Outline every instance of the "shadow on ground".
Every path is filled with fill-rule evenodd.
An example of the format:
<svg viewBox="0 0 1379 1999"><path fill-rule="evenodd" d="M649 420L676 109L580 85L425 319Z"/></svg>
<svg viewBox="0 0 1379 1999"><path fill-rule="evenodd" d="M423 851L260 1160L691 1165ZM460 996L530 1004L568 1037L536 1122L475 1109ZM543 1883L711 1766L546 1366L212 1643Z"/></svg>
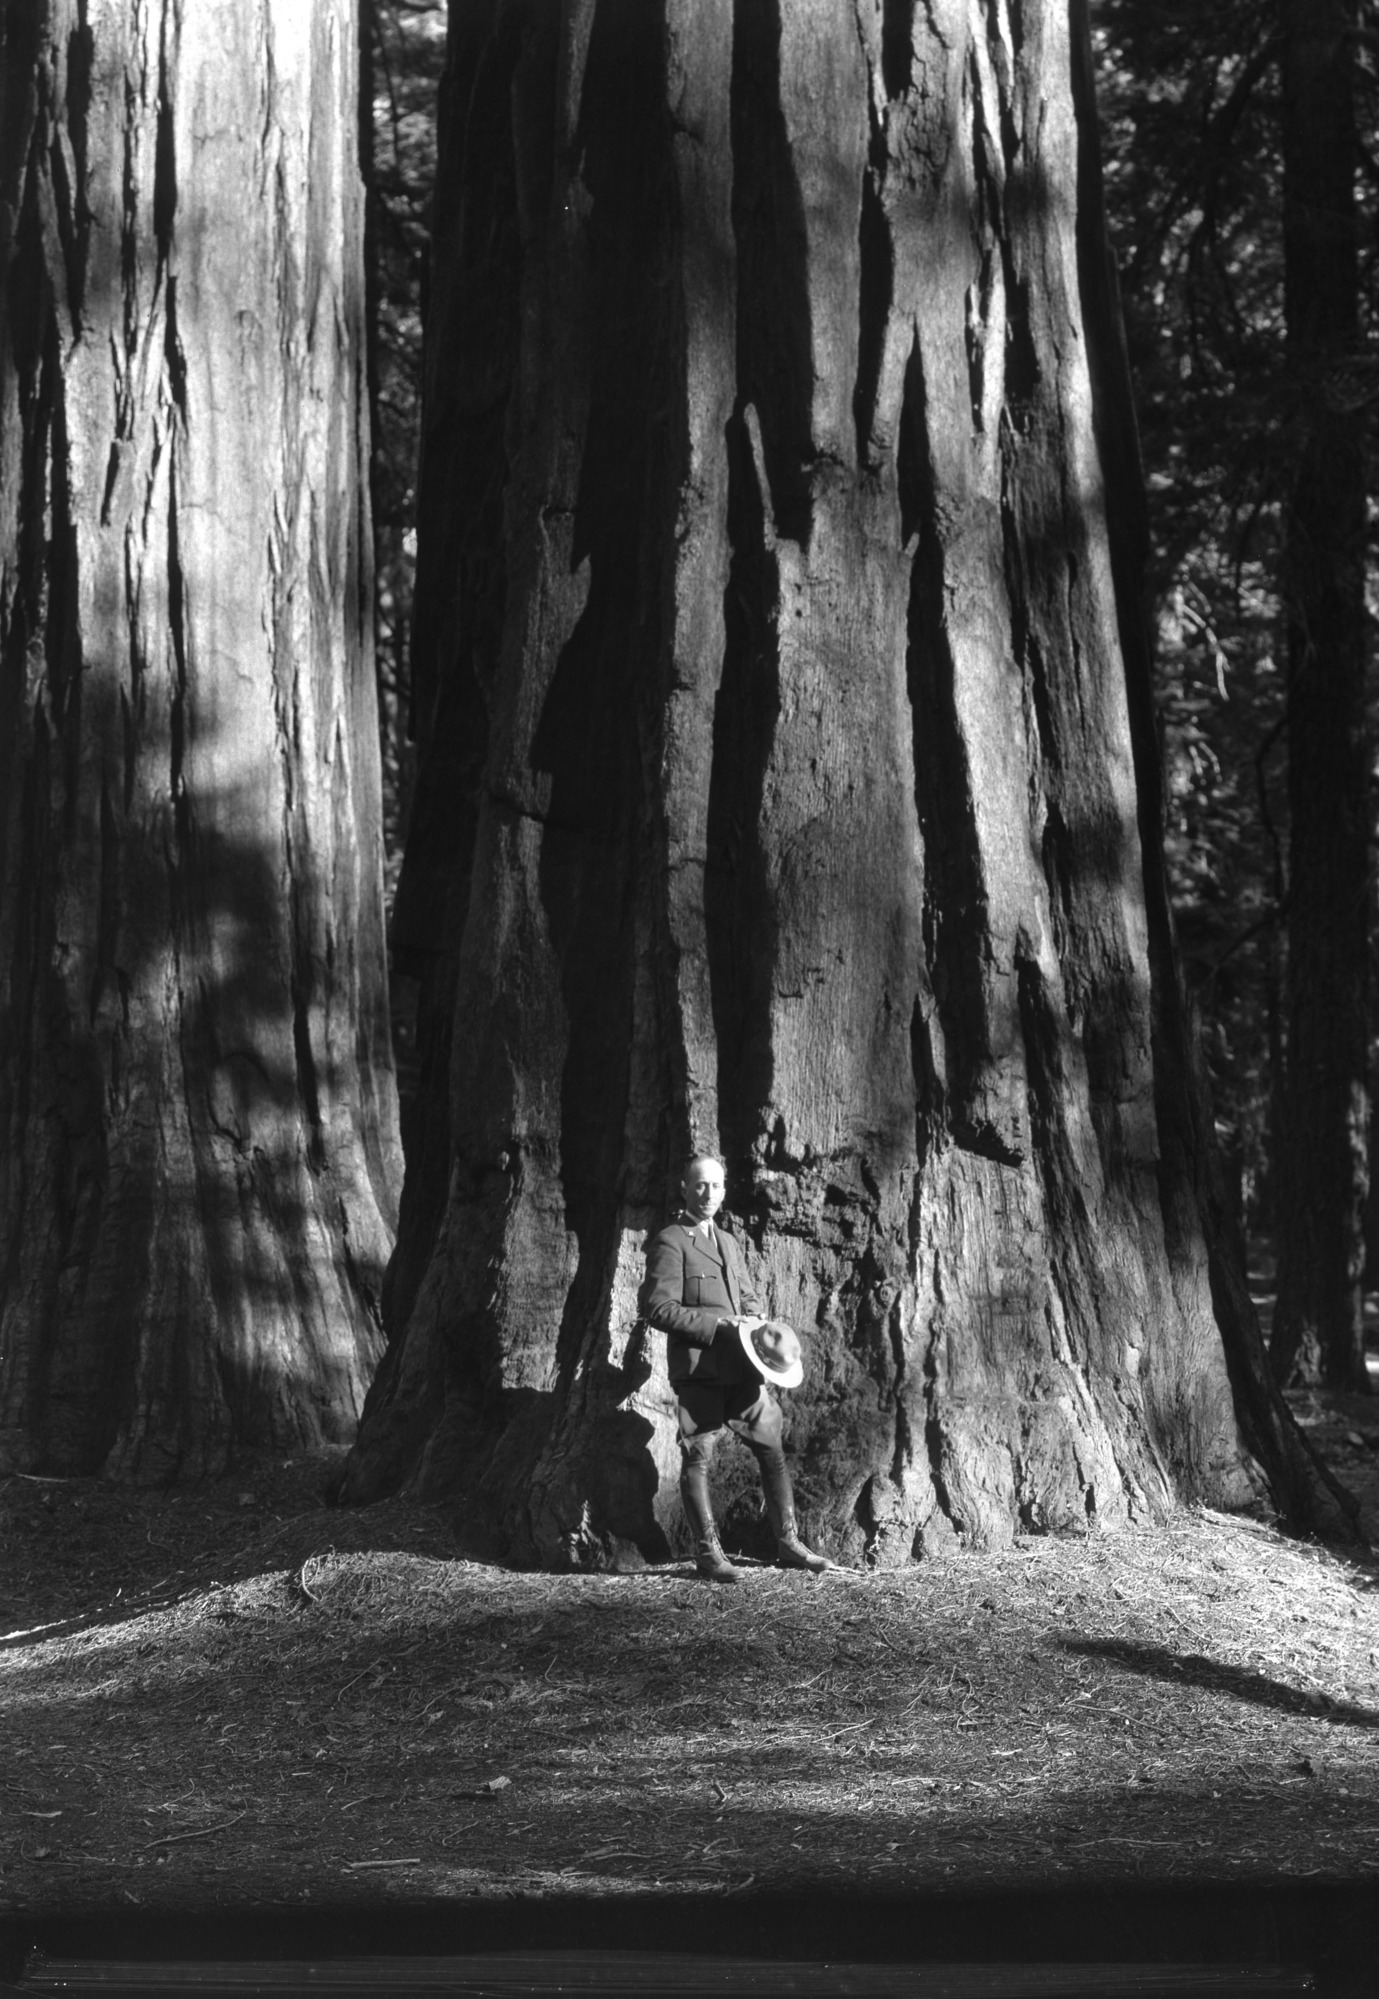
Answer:
<svg viewBox="0 0 1379 1999"><path fill-rule="evenodd" d="M1104 1659L1173 1685L1190 1684L1207 1691L1225 1693L1254 1704L1310 1720L1328 1720L1353 1726L1379 1727L1379 1710L1321 1694L1306 1694L1277 1680L1242 1668L1214 1661L1200 1654L1181 1654L1168 1648L1116 1639L1066 1638L1061 1643L1069 1653Z"/></svg>

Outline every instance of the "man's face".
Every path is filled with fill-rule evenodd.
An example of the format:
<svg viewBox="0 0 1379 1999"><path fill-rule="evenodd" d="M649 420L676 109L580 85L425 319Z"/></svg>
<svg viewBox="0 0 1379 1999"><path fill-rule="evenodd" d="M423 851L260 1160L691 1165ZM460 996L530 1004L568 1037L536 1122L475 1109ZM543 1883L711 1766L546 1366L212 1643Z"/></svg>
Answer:
<svg viewBox="0 0 1379 1999"><path fill-rule="evenodd" d="M711 1220L724 1199L725 1189L723 1170L714 1160L695 1160L687 1170L682 1181L682 1194L686 1209L700 1222Z"/></svg>

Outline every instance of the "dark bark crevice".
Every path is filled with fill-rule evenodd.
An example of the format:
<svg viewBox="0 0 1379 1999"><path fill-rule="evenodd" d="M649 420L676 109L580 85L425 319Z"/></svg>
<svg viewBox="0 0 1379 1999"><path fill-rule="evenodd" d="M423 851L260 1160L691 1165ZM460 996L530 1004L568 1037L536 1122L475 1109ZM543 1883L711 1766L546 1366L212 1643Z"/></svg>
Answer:
<svg viewBox="0 0 1379 1999"><path fill-rule="evenodd" d="M307 1122L307 1158L312 1170L318 1173L326 1168L326 1156L321 1121L320 1096L318 1087L316 1062L311 1039L311 999L309 991L302 983L302 970L300 966L291 981L292 1026L297 1085Z"/></svg>
<svg viewBox="0 0 1379 1999"><path fill-rule="evenodd" d="M1061 1031L1056 1008L1051 1004L1044 975L1037 963L1026 954L1017 959L1017 989L1023 1047L1029 1126L1034 1152L1041 1169L1046 1202L1053 1194L1053 1215L1068 1197L1085 1218L1085 1202L1066 1155L1059 1105L1066 1078L1062 1073Z"/></svg>
<svg viewBox="0 0 1379 1999"><path fill-rule="evenodd" d="M181 340L178 310L178 280L169 273L165 280L164 356L167 386L173 409L184 427L188 420L187 363Z"/></svg>
<svg viewBox="0 0 1379 1999"><path fill-rule="evenodd" d="M963 1149L1008 1165L1020 1158L980 1104L983 1080L991 1059L987 973L989 927L968 751L956 708L955 667L945 611L945 558L932 475L923 371L916 350L907 373L901 435L909 438L901 509L918 541L912 563L907 635L907 685L911 711L914 793L924 854L923 933L926 973L935 1008L923 1052L923 1117L931 1136L941 1126Z"/></svg>
<svg viewBox="0 0 1379 1999"><path fill-rule="evenodd" d="M781 0L737 0L734 9L731 115L733 170L732 217L737 256L737 370L740 401L754 406L759 415L775 532L804 546L808 542L812 510L810 477L815 455L812 418L814 381L806 224L782 106L780 64Z"/></svg>
<svg viewBox="0 0 1379 1999"><path fill-rule="evenodd" d="M883 84L887 98L893 102L904 97L911 88L913 73L912 19L914 0L883 0L881 48Z"/></svg>
<svg viewBox="0 0 1379 1999"><path fill-rule="evenodd" d="M858 361L853 403L857 466L862 472L873 468L879 446L873 435L878 413L877 401L885 342L893 299L894 260L889 223L879 191L877 169L870 165L863 178L859 233Z"/></svg>
<svg viewBox="0 0 1379 1999"><path fill-rule="evenodd" d="M896 462L901 544L906 548L927 524L932 531L934 501L932 470L928 460L922 360L917 333L913 336L904 374L901 417L897 430Z"/></svg>
<svg viewBox="0 0 1379 1999"><path fill-rule="evenodd" d="M775 917L760 838L765 780L780 703L778 646L779 574L767 537L763 506L745 418L736 414L728 433L729 475L728 534L731 556L724 605L724 661L715 707L708 810L704 910L718 1068L719 1138L736 1187L748 1186L762 1115L771 1099L773 1068L770 1022L771 991L776 959Z"/></svg>
<svg viewBox="0 0 1379 1999"><path fill-rule="evenodd" d="M172 253L174 229L178 205L178 176L168 40L169 32L169 10L165 3L159 40L154 172L151 219L160 270L166 270Z"/></svg>
<svg viewBox="0 0 1379 1999"><path fill-rule="evenodd" d="M173 687L168 713L168 789L175 837L168 859L177 913L179 883L185 870L194 865L195 824L185 773L188 745L188 693L189 675L185 573L182 565L178 511L178 487L175 451L169 461L166 554L168 634L173 666ZM179 913L186 920L185 905Z"/></svg>
<svg viewBox="0 0 1379 1999"><path fill-rule="evenodd" d="M982 247L975 293L969 292L966 332L974 428L983 430L985 378L989 365L985 350L988 337L1002 340L1002 422L1016 436L1028 433L1042 384L1029 276L1019 268L1017 245L1024 232L1039 223L1048 194L1033 182L1029 165L1022 163L1008 78L1003 88L998 79L996 104L986 104L980 67L974 57L968 69L972 104L973 177L977 196L973 224ZM999 324L991 325L995 272L999 265L1004 303ZM992 141L1001 149L993 158Z"/></svg>

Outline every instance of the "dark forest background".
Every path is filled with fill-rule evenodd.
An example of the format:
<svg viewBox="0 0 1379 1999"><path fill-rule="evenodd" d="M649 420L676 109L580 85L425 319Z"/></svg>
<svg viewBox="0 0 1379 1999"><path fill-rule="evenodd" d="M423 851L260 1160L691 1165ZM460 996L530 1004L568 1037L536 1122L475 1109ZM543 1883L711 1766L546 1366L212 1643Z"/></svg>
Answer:
<svg viewBox="0 0 1379 1999"><path fill-rule="evenodd" d="M1259 1273L1269 1274L1292 1201L1286 1176L1289 1069L1289 919L1312 889L1300 870L1290 791L1288 518L1306 435L1319 407L1361 447L1372 422L1375 377L1369 355L1375 308L1375 50L1373 10L1360 8L1343 80L1345 105L1333 131L1316 130L1317 147L1338 149L1332 183L1349 232L1341 323L1317 351L1304 355L1303 303L1289 288L1284 168L1289 114L1279 56L1288 12L1269 4L1227 6L1210 14L1103 0L1094 7L1109 219L1118 257L1149 493L1157 683L1168 802L1166 849L1185 970L1200 1016L1228 1175ZM1367 848L1360 957L1348 966L1373 1074L1373 744L1371 503L1361 464L1361 548L1350 549L1363 707L1354 720L1364 739L1353 778ZM1362 1258L1349 1273L1371 1290L1379 1279L1379 1208L1371 1192L1364 1204Z"/></svg>

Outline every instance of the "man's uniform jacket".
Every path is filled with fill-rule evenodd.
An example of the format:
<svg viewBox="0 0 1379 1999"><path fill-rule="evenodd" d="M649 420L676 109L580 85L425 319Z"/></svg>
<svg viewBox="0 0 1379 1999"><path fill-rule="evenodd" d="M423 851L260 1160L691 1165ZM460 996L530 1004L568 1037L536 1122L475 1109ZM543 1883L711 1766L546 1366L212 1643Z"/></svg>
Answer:
<svg viewBox="0 0 1379 1999"><path fill-rule="evenodd" d="M715 1349L715 1333L719 1317L756 1314L759 1306L733 1236L715 1228L707 1239L690 1223L677 1222L660 1231L647 1246L647 1271L638 1300L642 1314L651 1324L667 1333L668 1367L671 1383L740 1383L752 1373L736 1336L724 1335Z"/></svg>

